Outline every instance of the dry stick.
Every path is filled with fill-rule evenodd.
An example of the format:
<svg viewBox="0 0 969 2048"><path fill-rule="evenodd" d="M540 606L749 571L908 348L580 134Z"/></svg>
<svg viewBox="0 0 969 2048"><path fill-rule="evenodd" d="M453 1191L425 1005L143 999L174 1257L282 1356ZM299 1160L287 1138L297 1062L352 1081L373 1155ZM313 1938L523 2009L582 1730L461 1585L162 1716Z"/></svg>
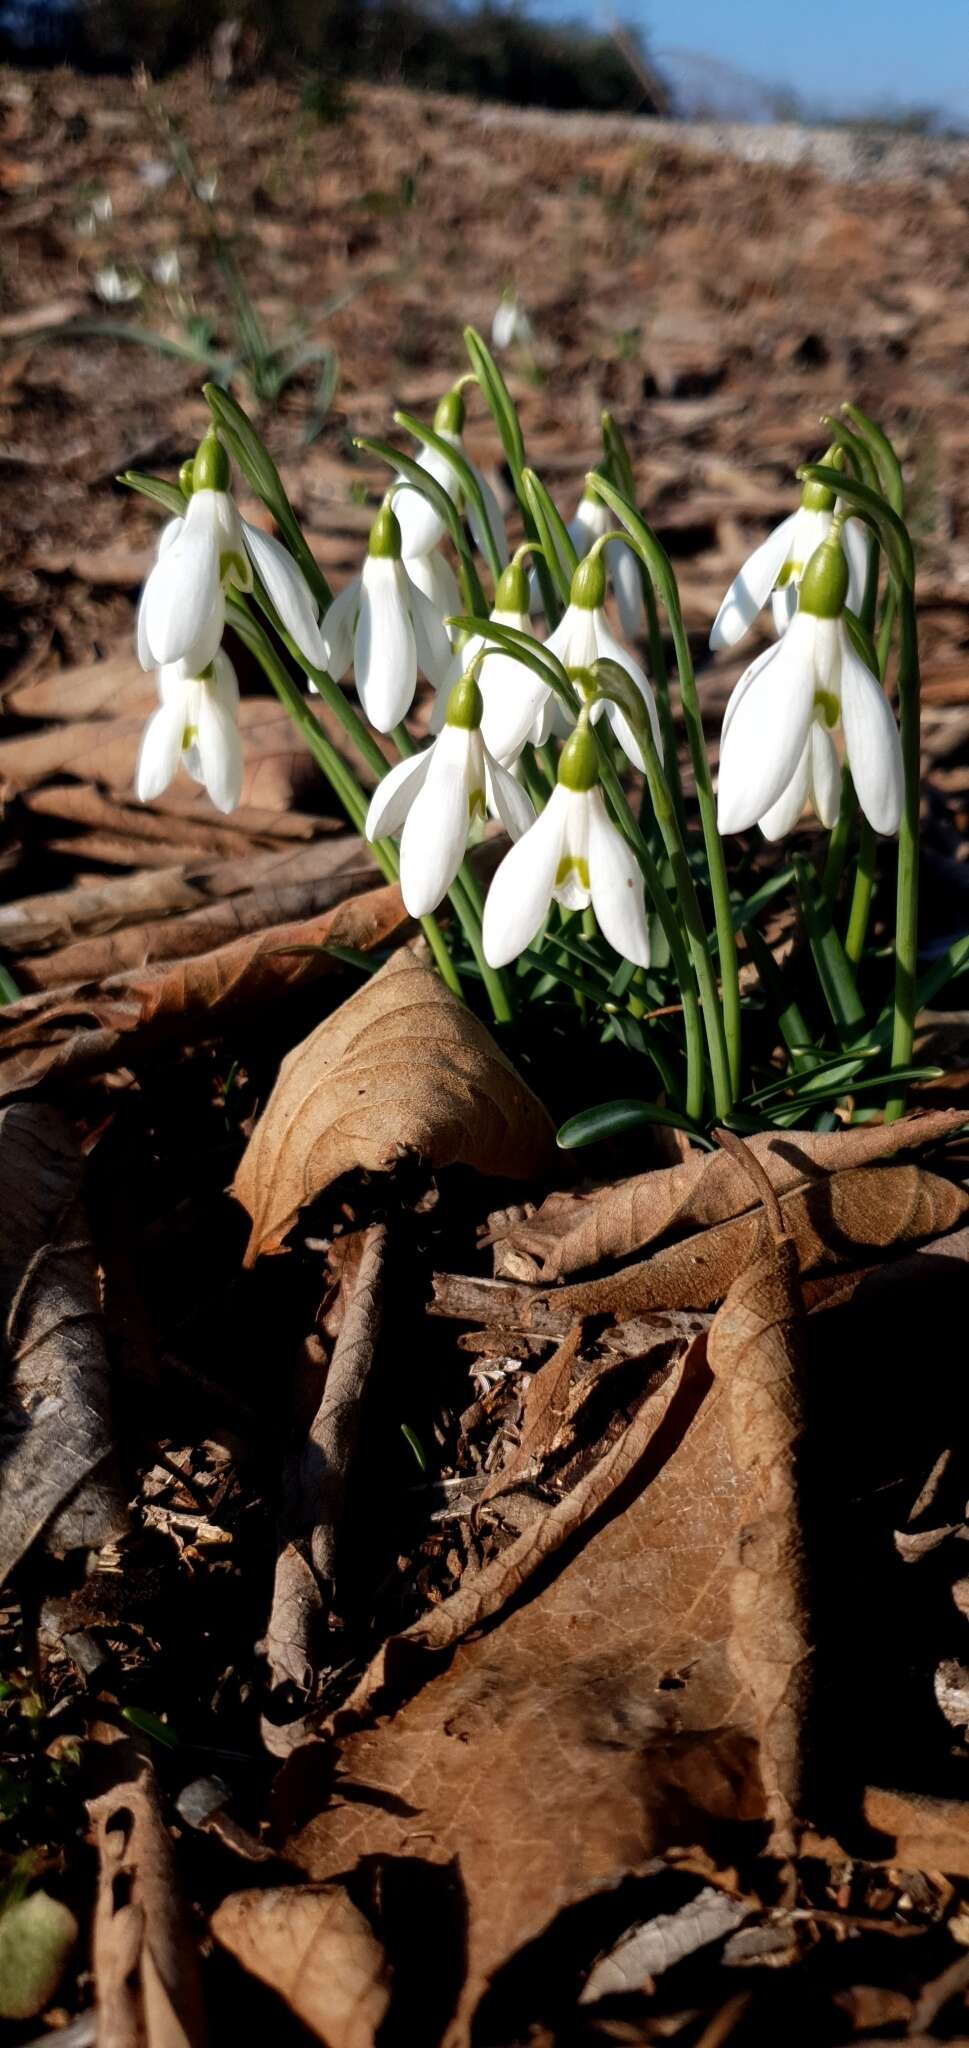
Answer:
<svg viewBox="0 0 969 2048"><path fill-rule="evenodd" d="M380 1324L386 1233L383 1225L373 1225L364 1234L361 1258L327 1372L323 1397L300 1452L287 1475L283 1541L277 1561L271 1614L267 1632L267 1650L275 1679L309 1692L315 1679L314 1637L335 1596L339 1545L351 1471Z"/></svg>
<svg viewBox="0 0 969 2048"><path fill-rule="evenodd" d="M799 1486L799 1454L804 1425L800 1335L803 1313L796 1246L786 1231L780 1204L763 1166L734 1134L718 1129L716 1138L748 1173L763 1205L772 1242L734 1282L711 1328L708 1352L710 1368L723 1381L731 1442L738 1469L748 1477L748 1503L731 1590L730 1663L749 1690L757 1718L761 1775L774 1852L791 1855L803 1806L805 1731L809 1711L814 1659Z"/></svg>

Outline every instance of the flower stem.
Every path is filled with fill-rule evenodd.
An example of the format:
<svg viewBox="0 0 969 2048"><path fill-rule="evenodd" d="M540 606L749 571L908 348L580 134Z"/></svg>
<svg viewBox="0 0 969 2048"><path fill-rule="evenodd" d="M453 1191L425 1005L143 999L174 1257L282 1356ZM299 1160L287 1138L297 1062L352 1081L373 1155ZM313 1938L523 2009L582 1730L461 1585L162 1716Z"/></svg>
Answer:
<svg viewBox="0 0 969 2048"><path fill-rule="evenodd" d="M729 1115L734 1100L721 1005L703 919L686 851L680 834L672 798L648 721L644 719L638 735L643 753L652 804L673 873L678 901L689 940L704 1019L711 1069L715 1113L718 1119Z"/></svg>
<svg viewBox="0 0 969 2048"><path fill-rule="evenodd" d="M877 863L877 843L873 829L866 819L861 820L859 846L853 891L845 942L845 954L850 963L857 968L863 955L871 907Z"/></svg>
<svg viewBox="0 0 969 2048"><path fill-rule="evenodd" d="M666 608L672 635L680 685L681 702L692 761L712 895L719 956L723 1011L722 1030L726 1043L729 1079L728 1100L716 1110L720 1118L727 1115L741 1082L741 1014L738 959L723 846L716 822L716 806L691 655L672 564L652 530L609 481L595 472L586 480L626 527L641 554Z"/></svg>
<svg viewBox="0 0 969 2048"><path fill-rule="evenodd" d="M682 1003L687 1065L686 1112L694 1121L702 1118L705 1088L704 1042L697 986L689 951L684 942L679 919L667 893L647 842L633 814L620 779L600 742L599 746L600 780L610 799L619 826L638 859L650 900L654 904L666 937Z"/></svg>
<svg viewBox="0 0 969 2048"><path fill-rule="evenodd" d="M917 1008L916 971L917 967L920 780L920 678L914 591L912 584L904 584L899 591L900 636L898 678L901 741L905 782L905 797L899 835L898 852L895 952L896 962L894 1016L891 1056L893 1068L910 1064ZM903 1088L890 1098L885 1109L886 1122L896 1120L905 1110L905 1093Z"/></svg>

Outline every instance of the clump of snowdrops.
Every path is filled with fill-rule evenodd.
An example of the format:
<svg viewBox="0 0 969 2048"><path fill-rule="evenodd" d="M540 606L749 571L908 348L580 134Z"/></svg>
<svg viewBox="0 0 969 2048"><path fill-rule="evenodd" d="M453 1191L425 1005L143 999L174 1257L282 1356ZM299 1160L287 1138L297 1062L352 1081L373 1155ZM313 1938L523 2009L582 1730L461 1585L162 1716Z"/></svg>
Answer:
<svg viewBox="0 0 969 2048"><path fill-rule="evenodd" d="M687 632L670 561L639 507L628 452L616 422L604 415L601 459L567 521L528 462L518 413L492 354L469 328L469 369L441 399L431 425L397 412L415 452L366 438L356 445L387 464L388 483L359 573L335 598L303 535L278 473L250 420L227 392L206 387L212 424L175 486L130 473L126 480L169 509L138 613L139 658L157 671L159 702L142 742L137 784L143 800L160 792L183 765L223 811L239 802L243 775L235 670L222 642L228 626L264 670L346 812L422 927L439 972L456 995L488 1004L496 1027L509 1026L525 1004L574 1004L578 1027L643 1055L642 1095L571 1118L561 1142L578 1144L643 1121L671 1122L702 1141L715 1121L743 1130L901 1111L910 1079L916 1008L963 964L963 940L918 980L919 682L913 560L899 462L885 434L854 405L828 421L825 457L799 470L790 514L741 567L717 612L710 647L736 646L768 606L776 639L744 669L723 717L716 793ZM758 927L792 890L817 986L807 1012ZM468 404L490 411L514 497L512 543L494 491L463 443ZM828 834L820 859L796 851L764 876L763 842L786 840L809 810ZM485 892L467 849L492 817L510 841ZM894 880L893 973L869 932L878 877L885 900ZM377 786L371 798L313 714L316 692ZM243 520L231 492L233 460L275 524L275 536ZM417 747L405 724L422 676L434 692L427 743ZM676 707L685 730L689 788L676 751ZM399 757L390 768L374 734L391 737Z"/></svg>

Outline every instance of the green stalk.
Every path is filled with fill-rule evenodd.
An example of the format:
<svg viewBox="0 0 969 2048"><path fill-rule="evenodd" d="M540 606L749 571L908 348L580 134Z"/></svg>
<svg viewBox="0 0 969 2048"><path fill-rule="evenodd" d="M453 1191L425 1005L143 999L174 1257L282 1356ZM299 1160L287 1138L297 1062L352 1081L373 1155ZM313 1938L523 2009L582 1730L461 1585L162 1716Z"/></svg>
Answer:
<svg viewBox="0 0 969 2048"><path fill-rule="evenodd" d="M637 734L642 749L652 805L672 869L678 901L689 941L704 1019L711 1069L715 1114L720 1120L731 1113L733 1094L721 1006L698 898L676 817L675 809L648 720L644 718Z"/></svg>
<svg viewBox="0 0 969 2048"><path fill-rule="evenodd" d="M819 980L830 1014L842 1041L849 1041L865 1023L864 1010L854 979L832 919L830 906L820 894L815 895L815 878L811 863L803 856L795 856L793 862L802 916Z"/></svg>
<svg viewBox="0 0 969 2048"><path fill-rule="evenodd" d="M684 942L679 919L667 893L647 842L633 814L620 779L605 750L597 738L601 784L609 797L619 826L637 857L650 899L654 904L668 943L674 974L682 1000L687 1063L686 1112L694 1121L702 1118L705 1087L704 1045L697 986L689 951ZM704 933L703 949L709 966Z"/></svg>
<svg viewBox="0 0 969 2048"><path fill-rule="evenodd" d="M717 827L716 806L689 643L682 616L675 576L669 558L649 526L608 480L593 472L587 481L627 529L657 585L669 618L679 677L681 702L692 760L713 902L719 957L723 1007L722 1030L726 1043L730 1087L726 1108L718 1107L718 1115L725 1116L739 1088L741 1071L741 1013L738 962L723 844Z"/></svg>
<svg viewBox="0 0 969 2048"><path fill-rule="evenodd" d="M232 625L259 664L358 833L363 833L368 806L367 800L350 769L319 726L308 703L257 622L238 599L229 598L227 609ZM454 994L463 999L462 986L437 920L430 916L420 919L420 925L442 978ZM395 880L399 871L399 857L391 841L373 842L374 857L386 880ZM381 774L386 772L387 763L377 748Z"/></svg>
<svg viewBox="0 0 969 2048"><path fill-rule="evenodd" d="M671 791L681 837L686 845L689 839L669 685L668 669L661 631L654 587L646 564L640 558L639 567L647 624L649 673L654 686L663 744L664 768ZM612 479L632 506L637 502L635 476L625 439L611 412L605 411L600 415L604 454Z"/></svg>
<svg viewBox="0 0 969 2048"><path fill-rule="evenodd" d="M893 1032L891 1054L892 1068L903 1067L911 1062L917 1007L917 982L920 777L920 678L914 588L908 583L899 592L900 639L898 673L901 742L905 783L905 795L898 848L895 950L896 965ZM890 1098L885 1109L886 1122L895 1120L904 1112L906 1096L903 1087Z"/></svg>
<svg viewBox="0 0 969 2048"><path fill-rule="evenodd" d="M526 538L532 541L541 538L524 489L525 446L518 414L501 373L484 341L472 326L464 328L464 340L478 386L492 414L504 451L521 511ZM563 609L550 565L540 553L535 558L535 566L547 622L550 630L558 623Z"/></svg>

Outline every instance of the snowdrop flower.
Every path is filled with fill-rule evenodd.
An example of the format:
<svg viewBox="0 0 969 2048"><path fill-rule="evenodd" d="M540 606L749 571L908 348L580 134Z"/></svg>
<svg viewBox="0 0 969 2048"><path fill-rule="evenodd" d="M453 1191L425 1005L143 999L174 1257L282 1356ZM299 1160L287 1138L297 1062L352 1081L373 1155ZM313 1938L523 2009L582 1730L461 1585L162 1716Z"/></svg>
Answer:
<svg viewBox="0 0 969 2048"><path fill-rule="evenodd" d="M534 811L526 794L487 749L481 733L482 696L473 675L467 672L450 692L445 725L429 749L401 761L381 780L370 804L365 829L371 841L402 829L400 849L400 886L406 908L415 919L435 910L451 886L463 859L472 820L492 809L515 840L534 823Z"/></svg>
<svg viewBox="0 0 969 2048"><path fill-rule="evenodd" d="M541 931L553 898L569 911L586 909L591 903L603 935L621 956L645 968L651 956L641 873L632 852L609 817L598 781L597 749L585 715L560 755L557 785L540 817L504 858L495 875L486 901L483 924L483 949L488 963L498 969L526 949Z"/></svg>
<svg viewBox="0 0 969 2048"><path fill-rule="evenodd" d="M325 666L325 649L317 622L318 607L301 571L280 542L241 519L229 490L229 459L213 431L204 438L190 468L183 466L182 483L191 490L185 516L167 523L160 538L157 561L144 586L138 612L137 645L143 668L183 660L197 672L208 665L221 641L225 618L224 590L228 586L250 591L255 568L285 628L307 660L315 666Z"/></svg>
<svg viewBox="0 0 969 2048"><path fill-rule="evenodd" d="M451 644L439 612L408 574L401 557L401 531L393 508L385 503L372 526L363 573L340 592L323 619L324 665L338 681L353 663L355 684L368 720L378 732L389 732L405 717L413 700L419 668L436 687L443 679L451 660Z"/></svg>
<svg viewBox="0 0 969 2048"><path fill-rule="evenodd" d="M439 514L414 485L402 484L395 494L394 507L401 529L401 551L404 559L427 555L443 537L445 529ZM442 454L423 446L416 459L419 466L442 487L462 515L466 512L476 546L483 551L484 535L475 505L466 502L459 478ZM434 415L434 431L452 447L466 456L462 443L465 409L460 390L454 388L440 402ZM492 534L503 566L508 555L504 524L494 491L476 465L470 464L482 492Z"/></svg>
<svg viewBox="0 0 969 2048"><path fill-rule="evenodd" d="M532 343L534 338L532 323L516 292L507 288L502 294L492 320L491 339L493 348L498 351L505 351L515 344L527 349Z"/></svg>
<svg viewBox="0 0 969 2048"><path fill-rule="evenodd" d="M739 832L758 822L769 838L778 838L792 827L809 794L826 825L836 817L839 773L830 734L840 722L848 764L862 810L875 831L888 834L898 830L903 798L903 769L898 729L882 688L857 652L844 619L850 574L838 523L805 567L795 617L782 639L752 663L737 684L728 705L722 733L717 817L721 832Z"/></svg>
<svg viewBox="0 0 969 2048"><path fill-rule="evenodd" d="M546 645L567 669L588 669L600 658L614 661L629 675L643 697L658 752L662 755L661 733L652 690L644 671L613 635L604 614L606 578L599 542L580 564L572 580L569 604ZM612 702L600 700L592 710L593 723L605 714L622 749L634 766L642 771L644 763L639 744L622 710Z"/></svg>
<svg viewBox="0 0 969 2048"><path fill-rule="evenodd" d="M180 282L181 272L180 258L177 250L171 249L162 252L154 259L151 268L152 280L159 286L164 288L176 286Z"/></svg>
<svg viewBox="0 0 969 2048"><path fill-rule="evenodd" d="M722 601L710 634L709 647L714 651L739 643L771 595L774 626L779 635L786 630L797 609L797 591L808 563L832 531L836 503L834 494L823 486L808 482L803 488L798 509L778 525L742 566ZM842 535L850 570L848 603L857 612L863 595L867 570L868 544L863 527L855 520L847 520Z"/></svg>
<svg viewBox="0 0 969 2048"><path fill-rule="evenodd" d="M110 264L99 269L95 275L94 285L97 296L105 303L110 305L129 303L140 296L142 289L141 281L132 274L122 274L116 265Z"/></svg>
<svg viewBox="0 0 969 2048"><path fill-rule="evenodd" d="M138 168L138 176L147 189L154 192L161 191L170 181L174 175L174 165L158 158L141 162Z"/></svg>
<svg viewBox="0 0 969 2048"><path fill-rule="evenodd" d="M182 661L161 666L158 678L161 706L151 717L143 735L137 769L136 783L138 798L145 803L160 794L171 783L181 762L192 779L204 785L214 805L225 814L234 809L240 800L243 770L242 746L237 724L238 684L232 662L220 651L201 673Z"/></svg>
<svg viewBox="0 0 969 2048"><path fill-rule="evenodd" d="M462 671L473 667L483 700L482 730L488 751L507 768L517 760L527 740L541 746L551 730L556 704L552 691L523 663L480 634L469 639L454 658L432 713L432 730L439 730L444 718L449 691ZM527 577L519 561L515 560L506 567L499 580L490 617L493 622L534 637L527 608Z"/></svg>

